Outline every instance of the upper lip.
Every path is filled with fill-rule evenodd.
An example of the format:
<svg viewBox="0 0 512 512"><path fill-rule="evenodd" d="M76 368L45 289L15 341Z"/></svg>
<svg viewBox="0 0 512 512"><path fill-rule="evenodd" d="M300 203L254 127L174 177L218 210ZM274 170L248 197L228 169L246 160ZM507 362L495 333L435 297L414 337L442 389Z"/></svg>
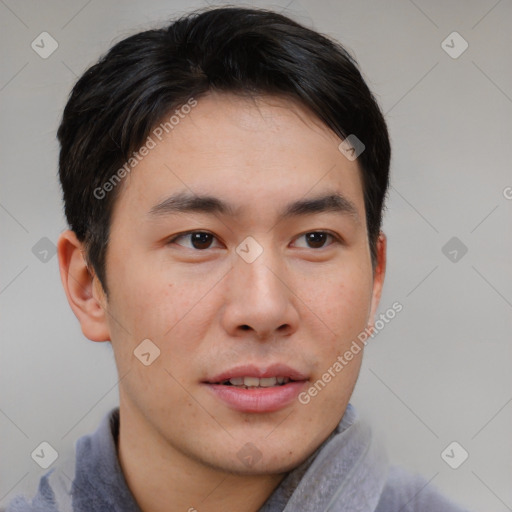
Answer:
<svg viewBox="0 0 512 512"><path fill-rule="evenodd" d="M280 363L276 363L268 366L244 365L238 366L222 372L206 379L205 382L210 383L220 383L228 380L232 378L243 377L270 378L268 377L287 377L291 380L298 381L307 380L307 375L287 365Z"/></svg>

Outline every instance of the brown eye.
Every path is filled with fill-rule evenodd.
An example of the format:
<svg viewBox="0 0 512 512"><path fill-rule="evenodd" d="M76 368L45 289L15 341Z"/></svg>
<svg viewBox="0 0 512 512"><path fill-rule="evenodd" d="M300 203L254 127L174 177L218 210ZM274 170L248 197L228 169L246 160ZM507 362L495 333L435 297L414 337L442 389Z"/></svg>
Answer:
<svg viewBox="0 0 512 512"><path fill-rule="evenodd" d="M297 238L294 244L297 247L315 249L319 249L329 245L335 240L335 237L327 232L323 231L315 231L313 232L309 232L302 235Z"/></svg>
<svg viewBox="0 0 512 512"><path fill-rule="evenodd" d="M174 243L183 247L191 249L203 250L208 249L211 247L216 238L213 234L206 232L202 232L199 231L195 232L184 233L176 237L169 242Z"/></svg>
<svg viewBox="0 0 512 512"><path fill-rule="evenodd" d="M323 247L326 241L328 236L327 233L321 232L311 232L313 233L308 233L305 235L308 245L312 248L319 248Z"/></svg>
<svg viewBox="0 0 512 512"><path fill-rule="evenodd" d="M206 249L210 247L214 238L211 234L202 232L191 233L191 240L192 246L196 249Z"/></svg>

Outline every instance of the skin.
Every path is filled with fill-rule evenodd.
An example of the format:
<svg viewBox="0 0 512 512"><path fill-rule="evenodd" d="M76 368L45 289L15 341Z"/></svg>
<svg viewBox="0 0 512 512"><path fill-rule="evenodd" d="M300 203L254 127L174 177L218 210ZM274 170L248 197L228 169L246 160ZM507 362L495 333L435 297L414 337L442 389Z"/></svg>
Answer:
<svg viewBox="0 0 512 512"><path fill-rule="evenodd" d="M372 268L367 235L362 183L357 160L349 161L338 149L340 139L303 108L287 100L269 97L250 99L215 93L200 98L196 107L125 177L113 214L106 265L109 297L83 258L83 248L72 231L63 232L58 243L59 264L66 295L87 339L112 342L119 375L121 423L118 450L121 465L130 489L143 511L257 511L289 470L300 464L326 439L339 422L347 406L360 369L362 350L307 406L296 400L281 410L267 413L244 413L231 409L207 389L203 380L240 364L266 365L280 361L308 375L307 387L316 382L367 326L372 326L384 281L386 240L382 233L378 242L378 264ZM175 192L190 192L218 197L231 204L238 214L183 212L150 216L152 207ZM332 211L280 218L279 214L287 203L327 193L340 193L355 206L356 215ZM145 367L132 352L146 338L159 347L161 356ZM234 250L249 235L264 249L253 263L246 263ZM172 238L185 231L205 231L214 235L209 249L194 249L190 237ZM261 459L251 467L245 466L236 454L249 441L261 452ZM338 235L341 241L326 236L324 247L310 247L304 233L324 230Z"/></svg>

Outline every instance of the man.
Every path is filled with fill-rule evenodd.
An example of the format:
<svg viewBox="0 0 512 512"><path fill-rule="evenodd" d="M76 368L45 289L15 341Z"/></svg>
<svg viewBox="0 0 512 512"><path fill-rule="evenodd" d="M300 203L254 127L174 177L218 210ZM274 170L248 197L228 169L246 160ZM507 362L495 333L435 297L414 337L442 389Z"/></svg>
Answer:
<svg viewBox="0 0 512 512"><path fill-rule="evenodd" d="M67 297L87 339L112 344L119 376L120 407L109 414L95 433L78 441L75 461L47 472L32 503L18 498L8 511L239 511L458 511L426 483L397 469L389 469L368 428L358 420L349 402L358 375L365 341L373 327L385 275L386 239L380 228L390 162L390 148L385 119L351 57L339 45L281 15L261 10L222 8L189 15L162 29L139 33L117 44L75 84L58 133L61 149L59 166L69 230L60 235L58 249L61 276Z"/></svg>

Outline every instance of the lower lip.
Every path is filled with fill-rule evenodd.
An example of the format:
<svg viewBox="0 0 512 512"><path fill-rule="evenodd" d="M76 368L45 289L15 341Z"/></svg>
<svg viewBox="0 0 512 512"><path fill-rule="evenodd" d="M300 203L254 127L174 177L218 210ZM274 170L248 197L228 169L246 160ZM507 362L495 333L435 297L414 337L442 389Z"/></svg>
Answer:
<svg viewBox="0 0 512 512"><path fill-rule="evenodd" d="M241 412L254 413L261 413L277 411L292 403L305 385L307 381L294 381L283 385L265 388L256 388L250 389L240 388L233 386L217 384L207 384L208 388L222 401L227 404L231 408Z"/></svg>

